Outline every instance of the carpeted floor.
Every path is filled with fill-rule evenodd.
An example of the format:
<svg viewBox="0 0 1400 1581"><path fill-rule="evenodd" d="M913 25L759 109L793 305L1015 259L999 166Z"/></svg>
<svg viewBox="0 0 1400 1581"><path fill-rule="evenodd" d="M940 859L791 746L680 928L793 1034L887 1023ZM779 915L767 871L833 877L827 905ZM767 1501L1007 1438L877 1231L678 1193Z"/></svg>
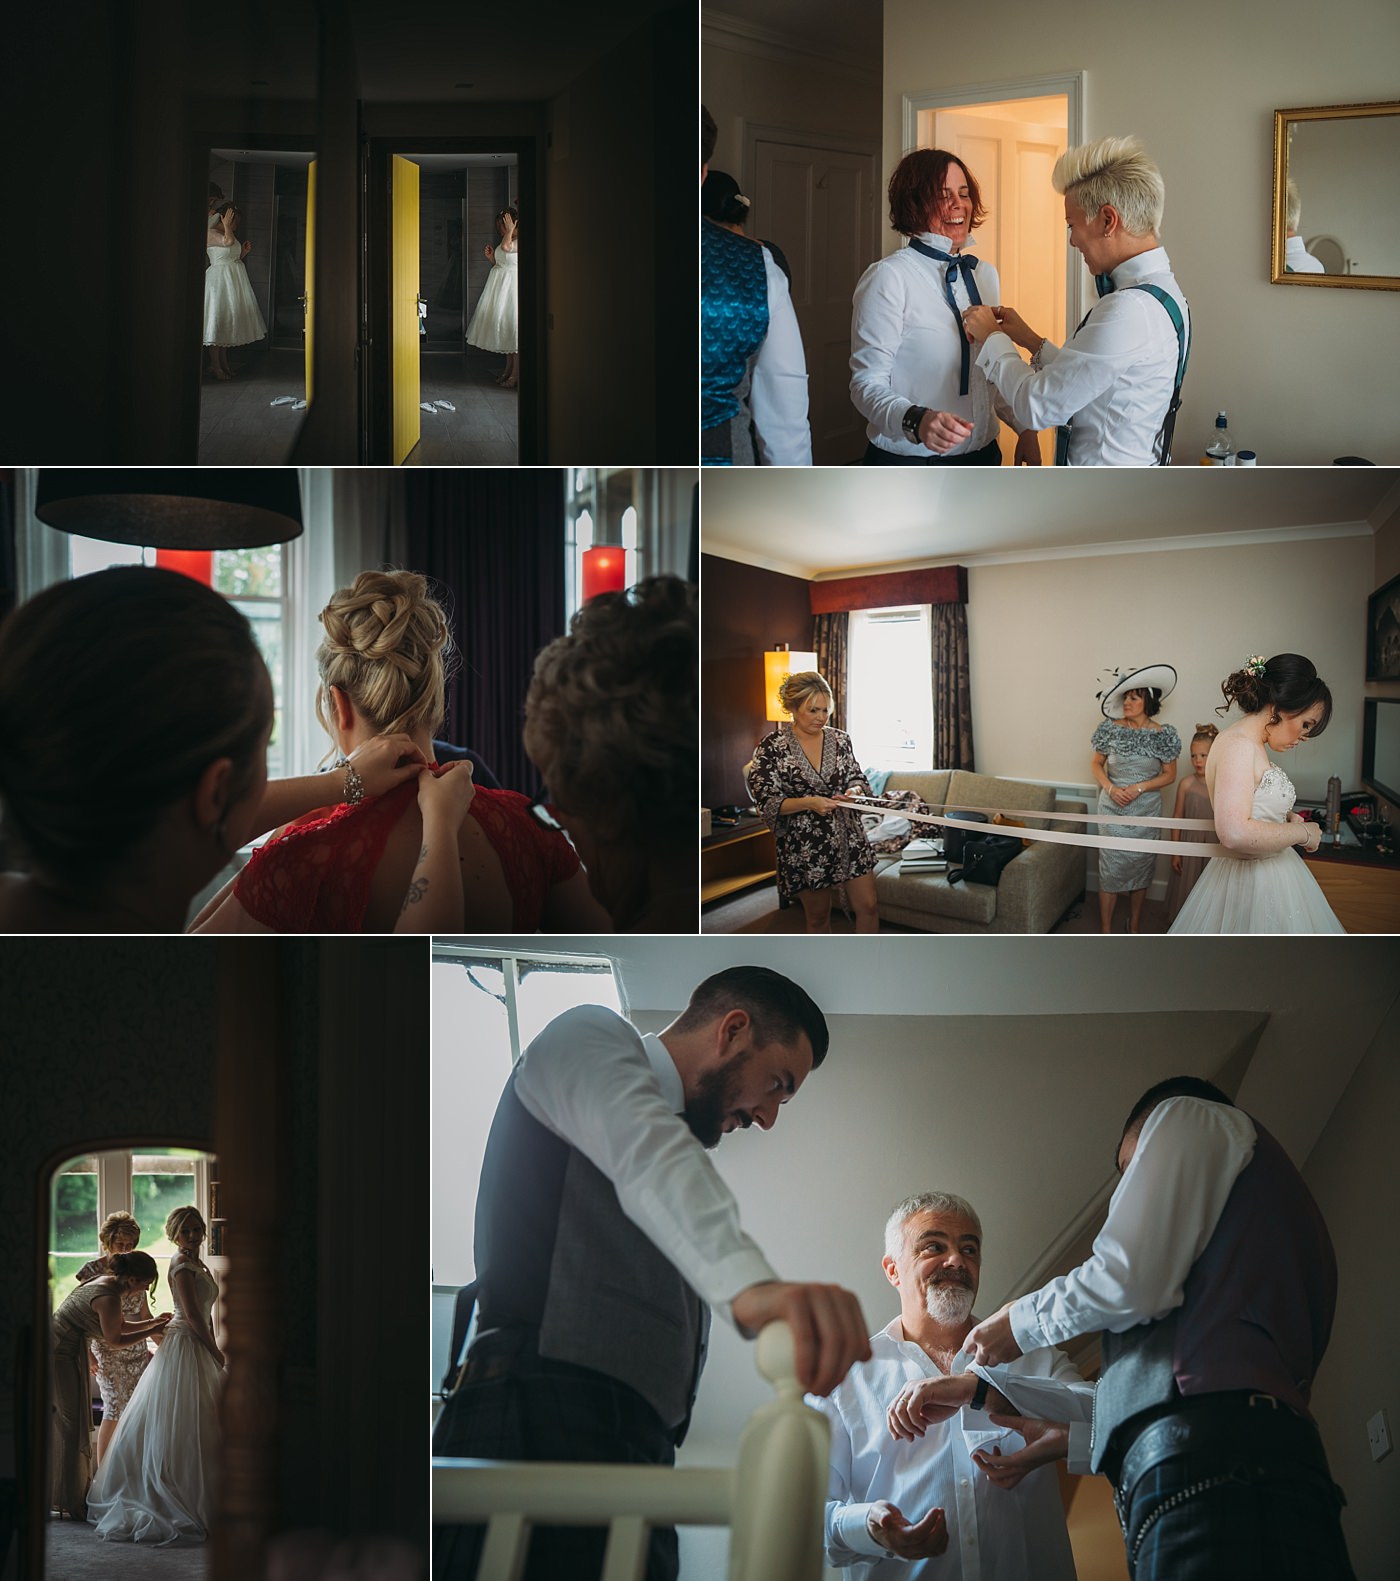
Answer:
<svg viewBox="0 0 1400 1581"><path fill-rule="evenodd" d="M150 1581L203 1581L206 1574L206 1553L203 1545L163 1548L140 1544L106 1542L97 1538L91 1526L71 1521L49 1522L44 1581Z"/></svg>
<svg viewBox="0 0 1400 1581"><path fill-rule="evenodd" d="M769 883L705 908L702 915L702 933L801 934L806 930L800 905L779 909L775 885ZM1099 929L1097 893L1093 893L1075 903L1052 931L1057 935L1097 934ZM1167 930L1166 903L1148 899L1143 906L1142 933L1163 935ZM833 914L833 933L854 933L853 921L838 912ZM1120 900L1116 917L1116 932L1126 934L1128 922L1128 902ZM881 921L881 933L912 933L920 931Z"/></svg>

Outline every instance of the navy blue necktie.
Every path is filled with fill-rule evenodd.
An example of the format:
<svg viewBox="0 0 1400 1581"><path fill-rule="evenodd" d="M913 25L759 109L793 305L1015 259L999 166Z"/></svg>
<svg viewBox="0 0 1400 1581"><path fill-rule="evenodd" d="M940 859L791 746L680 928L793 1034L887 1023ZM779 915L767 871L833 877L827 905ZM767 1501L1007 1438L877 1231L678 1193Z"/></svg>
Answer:
<svg viewBox="0 0 1400 1581"><path fill-rule="evenodd" d="M961 312L955 300L953 286L957 275L961 273L970 303L981 305L981 299L976 286L974 275L978 260L968 255L949 255L915 238L911 238L909 245L923 254L947 266L944 276L945 296L956 322L961 354L959 395L967 395L969 391L970 363L970 348L963 325Z"/></svg>

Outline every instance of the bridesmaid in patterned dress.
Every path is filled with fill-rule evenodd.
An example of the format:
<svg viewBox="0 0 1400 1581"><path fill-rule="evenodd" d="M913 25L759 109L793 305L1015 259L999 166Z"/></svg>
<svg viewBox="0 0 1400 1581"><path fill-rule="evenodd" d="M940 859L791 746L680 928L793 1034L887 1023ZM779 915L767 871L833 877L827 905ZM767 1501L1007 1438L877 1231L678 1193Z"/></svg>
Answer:
<svg viewBox="0 0 1400 1581"><path fill-rule="evenodd" d="M859 813L840 807L834 799L847 794L868 797L873 794L845 733L828 726L834 698L828 684L818 672L790 674L779 690L779 700L793 718L760 742L744 775L759 814L774 831L777 854L777 883L782 899L798 898L804 910L807 933L829 933L832 902L837 888L844 887L860 933L878 933L879 923L874 876L875 861Z"/></svg>
<svg viewBox="0 0 1400 1581"><path fill-rule="evenodd" d="M99 1466L125 1406L152 1356L145 1345L112 1346L99 1335L89 1341L103 1407L103 1416L96 1442L96 1462ZM140 1226L130 1213L119 1211L109 1214L98 1232L103 1254L78 1270L77 1280L82 1284L108 1272L111 1256L132 1252L139 1246ZM153 1317L146 1290L130 1289L121 1298L122 1323L129 1328L146 1323Z"/></svg>

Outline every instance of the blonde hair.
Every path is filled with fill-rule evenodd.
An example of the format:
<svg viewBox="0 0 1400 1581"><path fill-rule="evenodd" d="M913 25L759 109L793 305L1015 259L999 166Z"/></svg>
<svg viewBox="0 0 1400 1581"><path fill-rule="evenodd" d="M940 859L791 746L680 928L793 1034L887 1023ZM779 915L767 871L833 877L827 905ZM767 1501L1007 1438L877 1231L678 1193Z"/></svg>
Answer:
<svg viewBox="0 0 1400 1581"><path fill-rule="evenodd" d="M182 1233L192 1218L198 1221L201 1228L207 1231L207 1225L202 1215L194 1205L186 1205L172 1210L165 1220L164 1231L166 1238L173 1244L177 1244L177 1236Z"/></svg>
<svg viewBox="0 0 1400 1581"><path fill-rule="evenodd" d="M98 1232L99 1242L104 1251L110 1252L113 1238L119 1233L124 1232L133 1235L139 1242L140 1226L131 1213L118 1209L106 1216Z"/></svg>
<svg viewBox="0 0 1400 1581"><path fill-rule="evenodd" d="M1299 191L1294 180L1290 178L1286 181L1285 204L1286 228L1291 232L1296 232L1301 216L1301 203Z"/></svg>
<svg viewBox="0 0 1400 1581"><path fill-rule="evenodd" d="M830 686L819 672L815 671L793 672L784 679L778 690L778 701L790 714L795 713L812 694L821 692L834 704L834 695Z"/></svg>
<svg viewBox="0 0 1400 1581"><path fill-rule="evenodd" d="M1165 194L1161 173L1135 137L1108 137L1069 149L1059 157L1052 173L1052 183L1056 191L1069 197L1090 217L1107 204L1117 211L1127 232L1135 236L1155 235L1160 230Z"/></svg>
<svg viewBox="0 0 1400 1581"><path fill-rule="evenodd" d="M1219 734L1219 729L1213 723L1197 723L1191 739L1192 744L1199 740L1213 741Z"/></svg>
<svg viewBox="0 0 1400 1581"><path fill-rule="evenodd" d="M326 633L316 653L321 679L316 701L317 718L330 735L335 734L328 717L329 688L340 687L378 733L436 731L444 719L446 682L453 650L445 612L422 575L405 571L362 572L350 587L339 590L319 616Z"/></svg>

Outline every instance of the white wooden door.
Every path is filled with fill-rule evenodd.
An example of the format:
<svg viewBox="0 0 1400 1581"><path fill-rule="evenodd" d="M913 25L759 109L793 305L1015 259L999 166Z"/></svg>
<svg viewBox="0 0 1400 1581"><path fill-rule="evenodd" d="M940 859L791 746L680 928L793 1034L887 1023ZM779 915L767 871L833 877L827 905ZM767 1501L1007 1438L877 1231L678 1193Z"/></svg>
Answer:
<svg viewBox="0 0 1400 1581"><path fill-rule="evenodd" d="M976 234L976 255L995 265L1000 279L1002 299L1039 331L1057 341L1064 335L1066 264L1063 202L1051 185L1051 173L1066 144L1066 134L1056 127L941 109L935 115L935 145L950 150L976 177L988 215ZM1053 463L1054 433L1041 434L1042 463ZM1004 457L1011 458L1015 437L1003 428L1001 440Z"/></svg>
<svg viewBox="0 0 1400 1581"><path fill-rule="evenodd" d="M866 267L875 260L873 162L870 155L759 139L754 146L753 219L747 228L754 237L777 244L792 267L792 297L803 339L809 378L809 409L814 465L845 464L858 460L865 450L864 423L849 399L850 318L854 286Z"/></svg>

